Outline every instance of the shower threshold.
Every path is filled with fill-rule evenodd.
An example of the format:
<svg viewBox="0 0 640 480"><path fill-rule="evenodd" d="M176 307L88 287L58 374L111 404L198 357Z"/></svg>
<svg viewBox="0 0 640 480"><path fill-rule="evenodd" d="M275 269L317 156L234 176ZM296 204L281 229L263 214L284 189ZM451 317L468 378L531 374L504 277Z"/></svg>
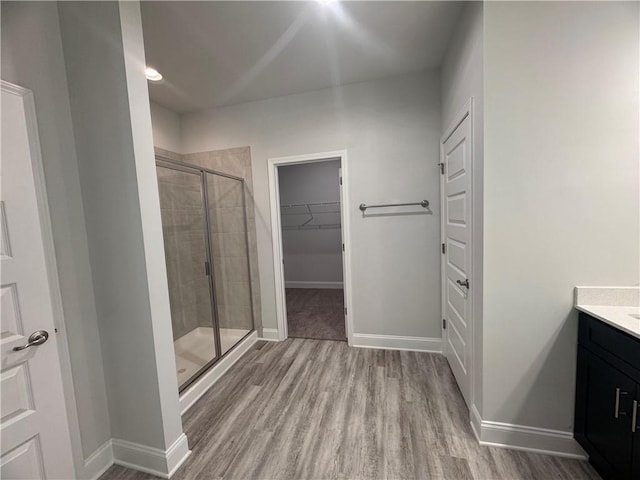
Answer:
<svg viewBox="0 0 640 480"><path fill-rule="evenodd" d="M175 354L178 384L180 387L187 382L216 356L214 340L214 329L211 327L198 327L174 341ZM222 351L222 355L228 351L251 331L247 329L238 329L220 328L220 338Z"/></svg>

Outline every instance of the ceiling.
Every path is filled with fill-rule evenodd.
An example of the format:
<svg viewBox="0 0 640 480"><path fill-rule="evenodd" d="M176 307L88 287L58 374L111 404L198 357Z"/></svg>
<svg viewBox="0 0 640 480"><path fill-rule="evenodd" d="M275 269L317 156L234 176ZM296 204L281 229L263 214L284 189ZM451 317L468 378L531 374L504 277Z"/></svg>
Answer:
<svg viewBox="0 0 640 480"><path fill-rule="evenodd" d="M335 2L324 5L316 1L253 2L235 1L226 2L144 1L142 5L142 13L146 61L163 74L164 78L160 83L150 83L150 96L153 101L180 113L286 95L439 67L463 2L363 2Z"/></svg>

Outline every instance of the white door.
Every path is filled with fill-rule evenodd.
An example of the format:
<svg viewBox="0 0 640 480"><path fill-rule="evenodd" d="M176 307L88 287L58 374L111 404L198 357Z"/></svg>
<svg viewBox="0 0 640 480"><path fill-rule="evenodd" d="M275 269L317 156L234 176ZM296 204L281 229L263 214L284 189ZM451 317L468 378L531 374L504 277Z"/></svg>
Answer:
<svg viewBox="0 0 640 480"><path fill-rule="evenodd" d="M472 156L471 116L467 113L459 124L441 145L441 156L442 178L441 188L443 253L442 267L443 281L442 290L444 351L467 405L470 406L470 365L471 359L470 290L473 286L469 279L471 268L471 199L471 178Z"/></svg>
<svg viewBox="0 0 640 480"><path fill-rule="evenodd" d="M1 97L0 250L1 285L0 290L1 315L0 320L1 369L0 378L0 433L1 439L0 478L5 479L74 479L69 429L65 407L50 285L48 280L42 223L49 220L40 216L36 179L41 172L40 157L31 92L3 82ZM16 350L28 344L29 340L36 344L42 342L45 335L47 331L48 337L44 343Z"/></svg>
<svg viewBox="0 0 640 480"><path fill-rule="evenodd" d="M345 247L345 234L343 226L344 226L345 220L342 215L344 202L343 191L343 187L342 166L339 169L339 177L340 209L340 230L341 236L342 258L342 269L343 291L343 300L345 308L344 310L345 332L346 338L348 341L350 337L349 326L346 316L349 313L346 308L347 302L347 293L346 289L347 287L346 274L347 270L346 266ZM344 160L344 157L341 158L341 164Z"/></svg>

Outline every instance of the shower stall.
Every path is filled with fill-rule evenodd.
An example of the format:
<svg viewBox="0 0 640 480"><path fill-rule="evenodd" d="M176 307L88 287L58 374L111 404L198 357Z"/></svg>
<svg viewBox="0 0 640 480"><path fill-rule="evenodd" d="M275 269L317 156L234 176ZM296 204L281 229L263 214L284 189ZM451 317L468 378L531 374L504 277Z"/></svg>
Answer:
<svg viewBox="0 0 640 480"><path fill-rule="evenodd" d="M182 391L254 329L254 321L249 260L247 218L244 179L192 165L157 157L156 162L174 343L179 390Z"/></svg>

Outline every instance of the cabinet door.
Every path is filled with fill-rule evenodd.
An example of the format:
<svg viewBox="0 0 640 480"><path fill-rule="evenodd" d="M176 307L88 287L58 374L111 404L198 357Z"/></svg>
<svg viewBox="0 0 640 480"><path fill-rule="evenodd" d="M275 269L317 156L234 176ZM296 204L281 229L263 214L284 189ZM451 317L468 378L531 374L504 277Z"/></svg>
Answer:
<svg viewBox="0 0 640 480"><path fill-rule="evenodd" d="M633 442L633 434L631 430L631 423L632 407L636 391L636 383L631 379L593 354L588 354L588 378L585 433L588 440L609 465L616 478L630 478Z"/></svg>
<svg viewBox="0 0 640 480"><path fill-rule="evenodd" d="M636 479L640 477L640 384L638 384L636 388L636 400L637 404L636 409L636 423L634 436L633 443L633 453L632 478Z"/></svg>

